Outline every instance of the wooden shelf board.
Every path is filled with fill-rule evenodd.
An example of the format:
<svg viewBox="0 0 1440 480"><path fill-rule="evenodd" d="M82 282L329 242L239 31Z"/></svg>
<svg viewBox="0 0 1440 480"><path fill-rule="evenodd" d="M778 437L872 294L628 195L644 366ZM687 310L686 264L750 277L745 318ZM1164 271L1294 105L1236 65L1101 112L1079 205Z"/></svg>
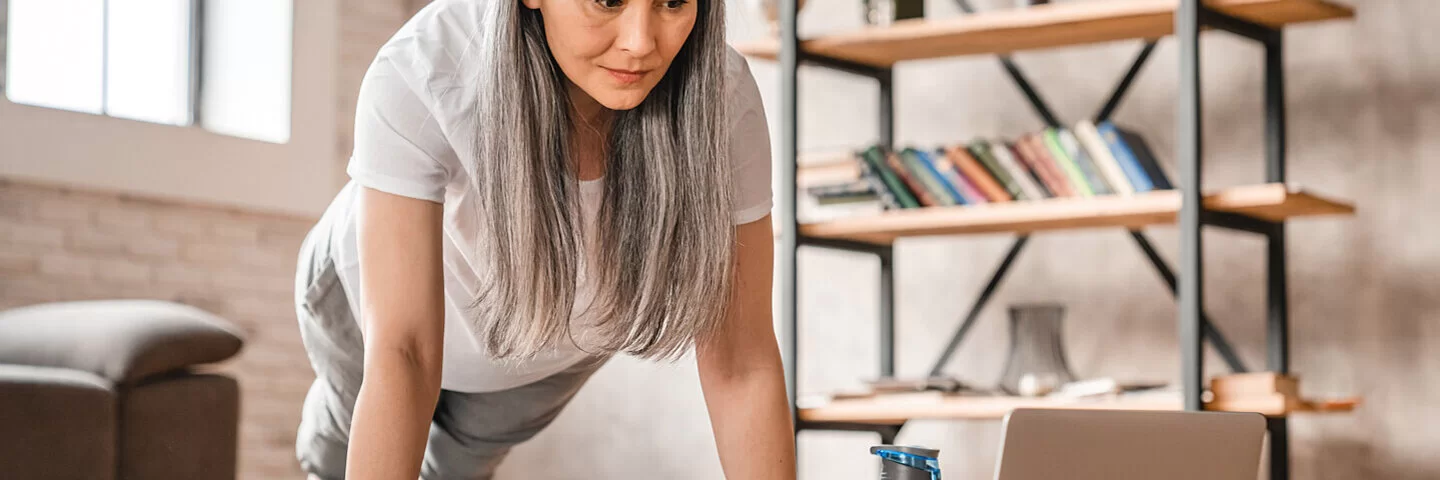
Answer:
<svg viewBox="0 0 1440 480"><path fill-rule="evenodd" d="M809 53L886 68L900 61L980 54L988 54L1077 45L1128 39L1159 38L1173 34L1173 15L1178 0L1117 0L1045 4L1022 9L1000 9L944 19L919 19L899 21L888 27L871 27L825 35L802 41L801 49ZM1323 0L1209 0L1206 5L1230 15L1272 27L1295 23L1354 17L1352 7ZM779 41L772 38L758 41L735 43L735 49L748 56L772 60L778 57Z"/></svg>
<svg viewBox="0 0 1440 480"><path fill-rule="evenodd" d="M1150 394L1141 394L1132 398L1116 397L1081 399L1063 399L1008 397L1003 396L985 397L959 396L933 400L900 400L854 399L834 400L820 406L799 409L799 419L810 422L837 422L891 425L918 419L1000 419L1013 410L1019 408L1124 410L1155 410L1170 411L1183 409L1179 394L1171 396ZM1295 413L1323 413L1346 412L1353 410L1358 403L1358 398L1332 402L1307 402L1290 408L1276 407L1227 410L1253 412L1273 416L1284 416ZM1207 410L1222 411L1213 405L1207 405Z"/></svg>
<svg viewBox="0 0 1440 480"><path fill-rule="evenodd" d="M850 240L887 245L900 237L1012 232L1020 233L1048 230L1112 227L1140 228L1147 225L1173 223L1181 206L1180 192L1173 190L1141 193L1131 196L1104 196L1084 198L1060 198L984 205L893 210L877 215L800 225L800 233L809 237ZM1299 216L1354 213L1354 206L1324 198L1284 184L1262 184L1227 188L1205 197L1204 204L1208 210L1238 213L1273 221Z"/></svg>

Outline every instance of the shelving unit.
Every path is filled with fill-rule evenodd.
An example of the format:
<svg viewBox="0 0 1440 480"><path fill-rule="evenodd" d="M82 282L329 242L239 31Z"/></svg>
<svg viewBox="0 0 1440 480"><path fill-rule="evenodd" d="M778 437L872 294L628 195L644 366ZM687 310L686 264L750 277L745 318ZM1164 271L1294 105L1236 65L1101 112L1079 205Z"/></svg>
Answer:
<svg viewBox="0 0 1440 480"><path fill-rule="evenodd" d="M778 60L781 72L781 192L776 196L780 227L777 260L787 385L798 429L872 431L891 444L906 422L913 419L995 419L1018 407L1198 410L1219 406L1203 402L1202 342L1209 342L1232 372L1250 371L1224 337L1203 312L1201 226L1213 226L1261 235L1266 241L1266 371L1289 374L1289 322L1285 224L1294 217L1352 214L1355 207L1287 184L1283 27L1290 24L1353 17L1353 8L1326 0L1128 0L1063 3L978 13L964 0L954 0L965 14L956 18L906 20L891 25L823 35L802 41L797 38L795 0L780 0L780 38L735 45L749 57ZM956 397L934 402L900 403L869 399L838 400L802 408L796 403L798 362L797 251L800 245L872 253L880 260L878 330L880 376L894 376L894 241L905 237L1013 232L1016 238L929 371L933 375L941 374L1033 232L1100 227L1124 228L1178 298L1181 378L1179 395L1082 401L996 397ZM894 147L892 70L903 61L992 53L1047 127L1062 125L1008 54L1018 51L1134 39L1145 43L1107 101L1092 118L1098 123L1109 118L1154 50L1157 39L1173 35L1179 47L1176 190L1125 196L1053 199L1015 203L889 211L876 215L800 225L796 218L797 186L808 179L856 176L855 168L832 164L809 169L805 178L797 178L797 66L805 63L873 78L879 86L880 144ZM1200 32L1207 29L1231 32L1264 46L1265 176L1259 184L1218 189L1202 195L1201 169ZM1353 404L1297 403L1276 407L1225 406L1269 415L1270 480L1289 479L1288 415L1299 412L1346 411ZM1157 224L1178 224L1180 245L1178 275L1158 254L1141 228Z"/></svg>

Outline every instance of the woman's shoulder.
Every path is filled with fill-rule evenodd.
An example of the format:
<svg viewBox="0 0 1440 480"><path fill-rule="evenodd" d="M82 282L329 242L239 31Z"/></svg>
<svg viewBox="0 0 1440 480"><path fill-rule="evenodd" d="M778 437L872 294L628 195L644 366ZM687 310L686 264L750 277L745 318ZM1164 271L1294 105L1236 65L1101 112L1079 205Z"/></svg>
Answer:
<svg viewBox="0 0 1440 480"><path fill-rule="evenodd" d="M399 74L419 93L433 101L444 95L452 94L455 86L466 85L465 77L467 69L472 70L477 55L485 46L477 45L485 37L481 35L483 15L481 0L435 0L424 7L409 20L379 48L371 68L382 64Z"/></svg>

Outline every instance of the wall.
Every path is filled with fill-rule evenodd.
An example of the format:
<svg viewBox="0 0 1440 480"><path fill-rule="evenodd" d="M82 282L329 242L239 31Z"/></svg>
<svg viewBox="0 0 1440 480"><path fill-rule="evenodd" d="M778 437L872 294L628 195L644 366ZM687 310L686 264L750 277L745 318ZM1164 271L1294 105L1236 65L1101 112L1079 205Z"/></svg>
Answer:
<svg viewBox="0 0 1440 480"><path fill-rule="evenodd" d="M201 203L238 206L279 213L317 215L340 185L333 171L337 133L335 127L338 32L338 0L295 0L291 141L286 144L275 144L215 134L198 127L176 127L14 104L0 96L0 173L10 177L134 193Z"/></svg>
<svg viewBox="0 0 1440 480"><path fill-rule="evenodd" d="M1435 365L1440 344L1440 297L1431 288L1440 277L1440 251L1432 218L1439 195L1429 184L1440 172L1429 157L1440 151L1432 132L1440 125L1440 102L1432 88L1440 79L1440 38L1430 26L1440 19L1440 8L1428 2L1377 0L1359 3L1355 21L1301 26L1286 30L1291 181L1323 193L1355 200L1360 212L1353 218L1298 220L1289 226L1292 363L1309 395L1365 395L1365 403L1352 415L1298 416L1291 421L1294 479L1433 478L1440 476L1440 462L1430 453L1440 434L1416 421L1440 417L1434 398L1440 385L1418 365ZM1173 381L1178 373L1175 308L1162 282L1122 230L1100 230L1035 235L947 370L976 385L991 386L998 378L1006 349L1004 306L1029 301L1059 301L1069 308L1066 333L1071 364L1080 375ZM901 144L932 145L984 135L1016 135L1041 126L993 57L904 63L895 73L896 137ZM1012 240L1007 235L901 241L896 251L898 370L903 376L925 373ZM816 392L854 385L875 372L875 261L857 255L808 250L801 253L802 390ZM1222 33L1207 33L1202 47L1205 106L1205 185L1212 188L1262 180L1262 49ZM1252 366L1264 365L1264 242L1250 236L1211 229L1205 235L1207 310ZM1076 121L1096 111L1140 47L1139 41L1017 54L1016 59L1063 120ZM876 139L872 81L808 68L802 73L801 144L804 151L856 146ZM1141 131L1173 167L1177 45L1163 40L1115 119ZM997 449L999 422L918 422L906 428L899 441L939 446L947 478L989 478ZM865 451L874 435L816 432L801 435L803 479L874 479ZM818 0L801 15L802 29L815 31L856 26L859 3ZM756 62L755 69L769 104L773 129L778 119L778 72L770 63ZM1148 229L1153 241L1172 265L1178 247L1173 227ZM957 15L950 1L931 1L931 15ZM1208 372L1223 372L1223 364L1211 357ZM1013 2L994 0L976 6L998 8Z"/></svg>
<svg viewBox="0 0 1440 480"><path fill-rule="evenodd" d="M355 94L373 52L407 18L411 7L404 1L347 0L317 1L296 1L295 118L291 144L277 145L215 135L196 128L179 128L9 104L0 99L0 309L42 302L108 298L156 298L192 304L235 322L247 334L245 349L221 369L239 378L242 392L239 479L301 478L293 450L300 406L313 376L296 330L292 287L296 255L301 240L343 179L344 160L350 149Z"/></svg>
<svg viewBox="0 0 1440 480"><path fill-rule="evenodd" d="M1430 26L1440 20L1440 6L1409 0L1360 1L1356 20L1287 29L1290 180L1321 193L1355 200L1360 211L1352 218L1298 220L1289 227L1292 364L1310 396L1364 394L1365 402L1351 415L1300 415L1291 420L1293 479L1440 478L1440 460L1431 453L1440 436L1421 419L1440 418L1440 385L1422 369L1440 359L1440 299L1431 286L1440 282L1440 250L1432 217L1440 195L1430 184L1440 169L1426 158L1440 151L1439 129L1440 38ZM1068 307L1066 338L1072 368L1081 376L1170 381L1179 378L1174 306L1160 279L1123 230L1037 234L1031 241L947 370L976 386L993 386L1003 365L1006 342L1004 306L1031 301L1059 301ZM514 478L721 478L691 361L660 367L621 359L601 370L551 428L514 452L502 471ZM853 387L877 373L875 327L877 263L865 256L807 249L801 253L802 393ZM904 63L895 73L896 137L901 144L932 145L980 136L1017 135L1042 126L992 57ZM1011 243L1011 236L902 240L896 250L898 369L901 375L923 375ZM1261 49L1219 32L1204 36L1205 184L1209 188L1258 182L1263 177ZM1211 229L1205 235L1207 310L1252 366L1264 365L1264 242L1250 236ZM1072 121L1094 114L1141 46L1138 41L1015 55L1062 119ZM861 146L877 139L873 81L806 67L801 73L801 149L814 151ZM1167 39L1159 47L1115 119L1139 129L1173 168L1176 46ZM999 421L914 422L898 441L939 446L947 479L991 479L999 436ZM802 479L876 479L874 462L865 451L877 437L861 433L808 432L801 435ZM860 1L810 0L800 17L802 33L858 27ZM768 61L751 62L766 101L774 139L778 137L778 70ZM759 36L764 30L744 4L731 3L731 41ZM1146 230L1172 265L1179 246L1172 226ZM958 15L951 1L928 1L932 17ZM979 8L1001 8L1013 1L973 1ZM1207 372L1225 369L1212 354Z"/></svg>

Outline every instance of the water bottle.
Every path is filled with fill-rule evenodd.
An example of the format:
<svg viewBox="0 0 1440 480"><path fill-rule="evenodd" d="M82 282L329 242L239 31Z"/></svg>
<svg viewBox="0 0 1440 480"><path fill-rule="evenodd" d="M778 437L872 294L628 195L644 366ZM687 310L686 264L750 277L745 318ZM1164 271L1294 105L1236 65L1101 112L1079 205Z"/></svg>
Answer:
<svg viewBox="0 0 1440 480"><path fill-rule="evenodd" d="M870 453L879 456L882 460L882 467L880 480L940 480L941 476L938 460L939 450L910 446L880 445L871 447Z"/></svg>

